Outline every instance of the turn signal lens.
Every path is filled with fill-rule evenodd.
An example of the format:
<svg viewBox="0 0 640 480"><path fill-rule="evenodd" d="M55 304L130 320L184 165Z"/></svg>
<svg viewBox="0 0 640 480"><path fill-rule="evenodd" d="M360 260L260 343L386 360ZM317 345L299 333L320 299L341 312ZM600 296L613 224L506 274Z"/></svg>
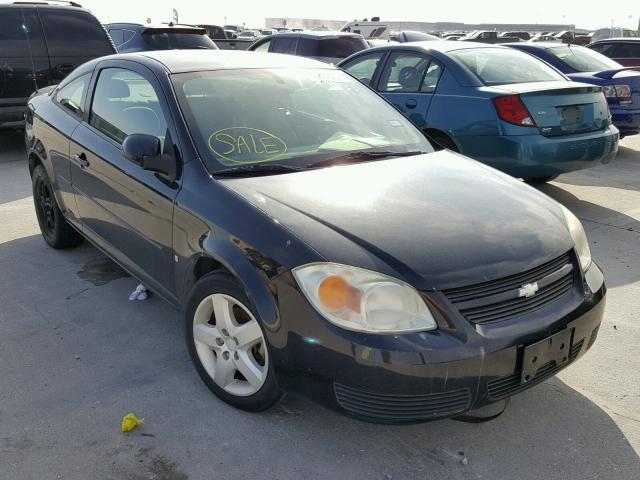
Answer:
<svg viewBox="0 0 640 480"><path fill-rule="evenodd" d="M529 127L535 127L536 125L522 101L519 95L505 95L507 96L494 97L493 100L495 107L499 117L506 122L520 126Z"/></svg>
<svg viewBox="0 0 640 480"><path fill-rule="evenodd" d="M360 313L360 303L362 296L361 292L357 289L353 287L343 278L339 276L328 276L323 280L318 289L318 298L322 305L330 311L335 312L347 308L356 312Z"/></svg>

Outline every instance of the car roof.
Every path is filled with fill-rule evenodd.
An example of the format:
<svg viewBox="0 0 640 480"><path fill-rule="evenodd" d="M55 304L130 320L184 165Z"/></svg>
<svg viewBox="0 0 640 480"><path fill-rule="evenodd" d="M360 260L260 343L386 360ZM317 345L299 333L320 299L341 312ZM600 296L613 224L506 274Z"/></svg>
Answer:
<svg viewBox="0 0 640 480"><path fill-rule="evenodd" d="M64 4L54 3L50 3L46 2L46 0L29 2L31 1L23 0L25 1L17 1L13 3L0 3L0 8L24 8L22 9L31 8L50 8L71 10L76 11L80 10L88 12L88 10L80 5L70 2Z"/></svg>
<svg viewBox="0 0 640 480"><path fill-rule="evenodd" d="M479 48L506 48L501 45L491 44L476 42L456 42L444 40L435 40L431 41L427 41L389 44L384 46L376 47L362 51L363 52L368 52L377 50L398 49L403 50L426 51L436 51L445 54L452 51Z"/></svg>
<svg viewBox="0 0 640 480"><path fill-rule="evenodd" d="M353 37L362 37L362 35L356 33L335 31L306 31L304 32L291 32L279 33L277 38L285 38L289 37L304 38L314 38Z"/></svg>
<svg viewBox="0 0 640 480"><path fill-rule="evenodd" d="M302 57L290 55L247 51L221 50L158 50L114 55L106 58L110 60L132 60L144 63L151 61L161 65L168 73L181 73L199 71L231 69L295 68L308 68L331 69L336 68L328 64L318 61Z"/></svg>
<svg viewBox="0 0 640 480"><path fill-rule="evenodd" d="M582 47L581 45L571 44L567 44L560 42L515 42L509 43L502 44L509 47L515 47L534 48L539 49L546 50L559 47L568 47L566 46L575 47Z"/></svg>
<svg viewBox="0 0 640 480"><path fill-rule="evenodd" d="M614 37L616 38L603 39L595 41L591 44L600 43L604 43L611 42L615 43L628 42L640 42L640 37Z"/></svg>
<svg viewBox="0 0 640 480"><path fill-rule="evenodd" d="M204 27L182 24L146 24L131 22L111 22L105 25L105 27L110 28L128 27L130 28L134 27L144 29L169 29L174 28L177 30L184 30L189 29L200 30L204 29Z"/></svg>

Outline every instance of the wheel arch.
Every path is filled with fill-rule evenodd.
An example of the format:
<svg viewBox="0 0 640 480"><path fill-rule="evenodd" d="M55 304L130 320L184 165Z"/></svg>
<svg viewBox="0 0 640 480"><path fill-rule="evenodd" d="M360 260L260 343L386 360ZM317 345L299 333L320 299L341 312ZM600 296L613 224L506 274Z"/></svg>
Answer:
<svg viewBox="0 0 640 480"><path fill-rule="evenodd" d="M431 141L437 143L440 149L446 148L450 148L450 146L455 146L455 151L460 152L460 147L458 143L446 132L442 130L435 128L424 128L422 131L427 137ZM443 142L448 142L451 144L449 146L445 146L438 143L438 138ZM434 148L438 149L435 144Z"/></svg>
<svg viewBox="0 0 640 480"><path fill-rule="evenodd" d="M35 169L38 165L44 165L43 161L42 160L38 154L31 150L28 154L28 165L30 176L32 176Z"/></svg>
<svg viewBox="0 0 640 480"><path fill-rule="evenodd" d="M270 329L276 329L280 322L277 305L274 297L268 286L270 274L274 273L265 268L265 264L249 257L253 253L250 249L244 248L228 240L215 239L208 236L201 243L202 251L194 254L188 261L184 279L183 304L186 304L187 299L194 286L201 278L214 273L224 273L233 277L240 285L266 327Z"/></svg>

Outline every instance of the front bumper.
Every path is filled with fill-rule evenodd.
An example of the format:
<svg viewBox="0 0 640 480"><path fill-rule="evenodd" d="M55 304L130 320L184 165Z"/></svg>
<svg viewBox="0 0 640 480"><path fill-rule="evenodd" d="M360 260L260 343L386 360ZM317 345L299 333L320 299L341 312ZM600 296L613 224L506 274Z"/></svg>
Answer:
<svg viewBox="0 0 640 480"><path fill-rule="evenodd" d="M513 176L526 179L556 175L608 163L615 157L618 149L619 131L612 125L603 130L580 134L546 137L542 135L476 136L467 136L455 137L461 153Z"/></svg>
<svg viewBox="0 0 640 480"><path fill-rule="evenodd" d="M549 305L535 312L534 317L501 323L494 328L485 327L477 331L468 321L435 331L402 335L369 335L349 332L332 325L315 312L297 290L294 280L288 275L281 276L274 285L278 293L281 323L275 330L267 333L278 382L288 392L300 394L328 407L363 420L386 423L410 423L457 416L514 395L554 375L563 368L550 362L539 369L535 377L526 383L521 382L522 362L524 347L569 328L572 336L568 363L575 361L593 345L603 316L606 291L600 270L593 263L583 287L579 287L577 306ZM445 305L441 313L447 313Z"/></svg>
<svg viewBox="0 0 640 480"><path fill-rule="evenodd" d="M25 123L24 120L24 114L26 110L26 105L22 105L20 106L0 106L0 128L23 128Z"/></svg>

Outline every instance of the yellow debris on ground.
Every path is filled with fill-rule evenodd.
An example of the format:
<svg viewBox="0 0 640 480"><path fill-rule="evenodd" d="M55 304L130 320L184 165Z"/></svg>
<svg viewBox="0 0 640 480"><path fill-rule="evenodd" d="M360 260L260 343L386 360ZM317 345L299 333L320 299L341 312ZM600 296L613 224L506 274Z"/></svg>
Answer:
<svg viewBox="0 0 640 480"><path fill-rule="evenodd" d="M121 428L122 432L128 432L134 429L138 425L143 423L144 419L138 419L133 413L129 413L122 418Z"/></svg>

